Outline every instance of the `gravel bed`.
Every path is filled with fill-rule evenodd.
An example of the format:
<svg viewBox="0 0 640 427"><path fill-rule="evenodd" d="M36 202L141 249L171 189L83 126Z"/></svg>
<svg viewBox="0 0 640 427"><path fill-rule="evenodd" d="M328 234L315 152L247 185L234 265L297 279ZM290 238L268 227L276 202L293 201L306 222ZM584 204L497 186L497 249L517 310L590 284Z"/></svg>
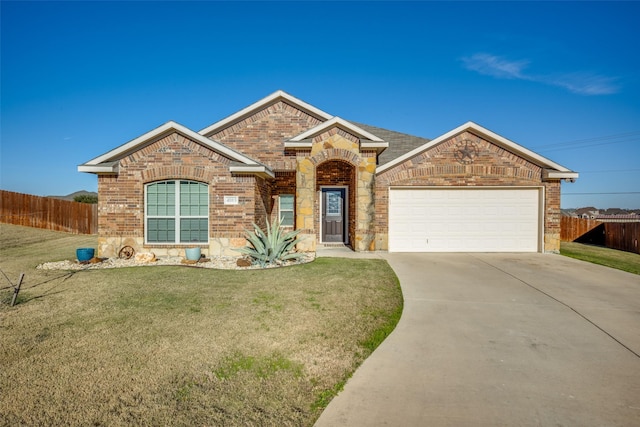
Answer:
<svg viewBox="0 0 640 427"><path fill-rule="evenodd" d="M80 263L76 260L67 260L55 262L47 262L39 265L35 268L46 270L87 270L117 268L145 266L176 265L198 268L225 269L245 270L248 269L260 269L260 265L252 265L248 267L238 267L237 264L238 257L215 257L195 263L185 263L183 257L158 257L152 262L140 262L133 259L107 258L101 262L93 263ZM301 264L313 261L316 254L310 253L298 261L288 262L281 265L273 265L265 268L271 268Z"/></svg>

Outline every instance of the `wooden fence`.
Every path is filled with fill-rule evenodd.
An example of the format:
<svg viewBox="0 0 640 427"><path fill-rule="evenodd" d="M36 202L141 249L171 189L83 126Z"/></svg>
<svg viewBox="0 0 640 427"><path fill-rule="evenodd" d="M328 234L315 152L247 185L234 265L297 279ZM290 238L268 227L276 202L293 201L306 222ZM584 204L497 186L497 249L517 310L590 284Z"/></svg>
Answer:
<svg viewBox="0 0 640 427"><path fill-rule="evenodd" d="M600 221L569 217L561 217L561 241L575 241L583 243L589 243L604 246L611 248L640 254L640 222L628 222L624 223L612 222L600 222Z"/></svg>
<svg viewBox="0 0 640 427"><path fill-rule="evenodd" d="M561 241L574 241L589 232L603 223L599 221L572 217L562 216L561 219Z"/></svg>
<svg viewBox="0 0 640 427"><path fill-rule="evenodd" d="M37 196L0 190L0 222L5 223L79 234L97 234L97 205L69 201L53 198Z"/></svg>
<svg viewBox="0 0 640 427"><path fill-rule="evenodd" d="M639 240L640 242L640 223L638 222L619 223L613 222L604 222L605 234L605 246L629 252L640 253Z"/></svg>

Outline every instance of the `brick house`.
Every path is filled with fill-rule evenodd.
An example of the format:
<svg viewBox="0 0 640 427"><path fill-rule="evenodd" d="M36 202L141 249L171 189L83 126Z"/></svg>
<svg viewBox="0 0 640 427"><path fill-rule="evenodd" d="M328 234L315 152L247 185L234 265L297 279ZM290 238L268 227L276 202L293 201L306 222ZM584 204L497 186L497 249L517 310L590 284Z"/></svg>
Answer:
<svg viewBox="0 0 640 427"><path fill-rule="evenodd" d="M99 256L114 256L126 244L139 251L178 255L188 246L199 245L207 255L236 254L235 249L245 245L244 232L254 222L262 226L271 218L280 217L286 227L302 229L299 250L314 251L318 245L344 244L356 251L387 250L401 252L409 251L558 252L560 228L560 182L578 178L578 174L470 121L432 140L348 121L329 114L280 90L197 132L171 121L83 164L77 170L98 175L99 210Z"/></svg>

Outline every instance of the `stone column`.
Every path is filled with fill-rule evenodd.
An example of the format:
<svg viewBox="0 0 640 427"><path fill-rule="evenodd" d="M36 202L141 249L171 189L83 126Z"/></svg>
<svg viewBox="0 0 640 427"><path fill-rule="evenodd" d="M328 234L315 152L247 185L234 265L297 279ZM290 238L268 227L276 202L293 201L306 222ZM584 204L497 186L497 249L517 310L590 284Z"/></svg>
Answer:
<svg viewBox="0 0 640 427"><path fill-rule="evenodd" d="M376 166L375 161L375 157L362 157L361 164L357 169L356 186L356 241L354 247L355 251L371 251L375 250L375 235L374 224L375 220L374 181Z"/></svg>
<svg viewBox="0 0 640 427"><path fill-rule="evenodd" d="M303 229L298 236L302 241L297 246L297 250L312 252L316 250L316 235L314 229L314 211L315 189L315 167L310 159L306 158L298 159L296 174L296 229Z"/></svg>

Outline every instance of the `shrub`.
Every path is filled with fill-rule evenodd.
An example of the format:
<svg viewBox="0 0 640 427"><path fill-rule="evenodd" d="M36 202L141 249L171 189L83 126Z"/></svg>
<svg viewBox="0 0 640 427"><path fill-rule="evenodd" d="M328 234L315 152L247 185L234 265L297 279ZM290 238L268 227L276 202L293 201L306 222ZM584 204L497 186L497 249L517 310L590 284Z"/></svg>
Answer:
<svg viewBox="0 0 640 427"><path fill-rule="evenodd" d="M74 197L74 201L77 202L81 203L96 204L98 201L98 196L87 194L83 194L85 195L78 195Z"/></svg>
<svg viewBox="0 0 640 427"><path fill-rule="evenodd" d="M295 246L300 240L297 236L301 230L297 230L286 232L282 229L280 219L274 219L272 224L266 223L266 232L254 223L254 228L253 232L246 230L246 238L252 246L239 249L240 252L249 256L254 264L258 264L263 267L275 264L281 264L286 261L293 260L297 260L303 257L302 253L293 252Z"/></svg>

